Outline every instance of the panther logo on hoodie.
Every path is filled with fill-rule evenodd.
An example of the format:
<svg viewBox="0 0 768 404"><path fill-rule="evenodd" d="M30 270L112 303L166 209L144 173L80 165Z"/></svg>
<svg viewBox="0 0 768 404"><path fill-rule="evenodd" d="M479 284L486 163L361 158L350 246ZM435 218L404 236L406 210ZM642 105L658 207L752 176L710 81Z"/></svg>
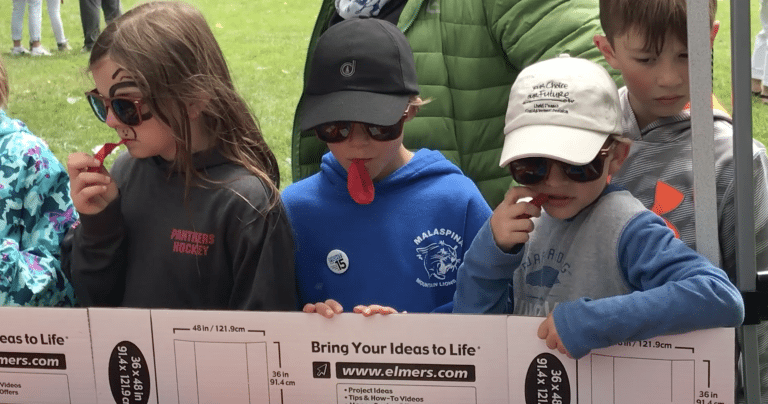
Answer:
<svg viewBox="0 0 768 404"><path fill-rule="evenodd" d="M458 246L451 246L441 240L437 243L432 243L425 247L420 247L416 248L418 258L422 260L429 279L433 277L439 280L445 280L448 273L456 271L461 261L458 257L457 250Z"/></svg>

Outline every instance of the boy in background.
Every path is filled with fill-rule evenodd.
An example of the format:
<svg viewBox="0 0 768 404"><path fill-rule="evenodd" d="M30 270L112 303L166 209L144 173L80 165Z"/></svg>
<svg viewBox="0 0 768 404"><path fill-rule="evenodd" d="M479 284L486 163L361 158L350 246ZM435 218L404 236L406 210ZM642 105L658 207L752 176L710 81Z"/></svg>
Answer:
<svg viewBox="0 0 768 404"><path fill-rule="evenodd" d="M523 186L513 187L474 240L459 271L454 312L475 313L505 313L546 317L538 329L538 337L546 340L547 346L575 358L583 357L592 350L621 342L714 327L733 327L741 324L744 315L741 295L724 272L681 242L656 214L648 210L627 191L608 184L608 177L617 172L627 154L629 142L621 136L621 115L616 86L606 70L592 61L564 56L537 63L523 70L512 87L505 126L505 139L500 166L508 166L514 180ZM520 198L535 196L534 200L543 201L542 210Z"/></svg>
<svg viewBox="0 0 768 404"><path fill-rule="evenodd" d="M624 134L633 141L627 160L612 179L612 183L625 187L648 208L660 215L680 239L692 248L696 249L692 162L692 134L689 105L690 97L688 62L686 0L600 0L601 23L606 36L596 35L594 41L610 65L621 72L626 86L619 90ZM719 264L733 281L736 277L734 175L731 118L722 110L714 108L714 145L718 231L721 260ZM753 173L756 247L756 267L758 271L768 270L768 163L765 146L753 139ZM762 402L768 402L768 328L764 322L758 328L762 386ZM715 19L717 0L709 0L710 42L714 41L719 25ZM744 393L740 386L739 395Z"/></svg>
<svg viewBox="0 0 768 404"><path fill-rule="evenodd" d="M322 34L314 51L300 116L302 130L312 130L331 150L322 157L321 171L286 188L281 195L294 231L296 273L298 296L304 311L331 317L347 309L367 315L379 313L448 311L456 286L456 271L477 231L492 212L472 181L438 152L424 149L413 152L403 146L403 124L413 118L424 103L420 97L412 51L404 35L394 24L381 19L352 19L335 24Z"/></svg>

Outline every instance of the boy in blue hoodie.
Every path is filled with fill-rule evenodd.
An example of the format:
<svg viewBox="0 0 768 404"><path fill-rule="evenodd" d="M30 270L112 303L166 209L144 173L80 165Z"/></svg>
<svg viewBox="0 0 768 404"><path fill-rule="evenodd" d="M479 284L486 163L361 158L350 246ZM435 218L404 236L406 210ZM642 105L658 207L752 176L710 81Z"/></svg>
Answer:
<svg viewBox="0 0 768 404"><path fill-rule="evenodd" d="M512 188L473 242L459 271L454 313L505 313L546 317L539 327L538 337L546 340L547 346L579 359L592 350L621 342L714 327L733 327L741 324L744 314L743 302L739 292L724 273L678 239L659 216L648 210L626 190L608 184L608 177L618 171L627 155L630 142L622 136L621 110L617 88L606 70L591 61L565 56L537 63L523 70L512 87L505 128L505 140L500 166L509 166L513 179L523 186ZM543 202L542 209L520 198L534 197Z"/></svg>
<svg viewBox="0 0 768 404"><path fill-rule="evenodd" d="M300 117L302 130L313 130L319 139L327 143L330 152L322 157L321 172L285 188L282 198L294 231L296 275L299 300L305 312L317 312L329 318L349 308L365 315L377 313L443 311L450 307L456 284L456 272L471 241L492 212L473 182L438 152L424 149L412 153L402 145L403 124L413 118L424 101L420 100L412 51L405 37L395 25L380 19L353 19L334 25L321 36L314 52Z"/></svg>

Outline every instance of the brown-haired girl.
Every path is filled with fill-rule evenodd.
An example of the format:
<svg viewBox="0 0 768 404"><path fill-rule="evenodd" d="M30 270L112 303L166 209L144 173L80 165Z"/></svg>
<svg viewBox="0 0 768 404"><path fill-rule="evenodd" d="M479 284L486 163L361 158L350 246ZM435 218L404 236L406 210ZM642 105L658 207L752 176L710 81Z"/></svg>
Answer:
<svg viewBox="0 0 768 404"><path fill-rule="evenodd" d="M278 166L244 100L236 93L223 55L202 13L184 2L170 1L142 3L113 22L100 35L91 52L89 66L97 88L85 93L97 117L115 130L129 151L118 157L109 174L97 159L82 152L69 155L68 165L74 204L81 216L81 224L74 232L71 260L71 278L82 304L141 307L295 310L295 295L292 234L278 195Z"/></svg>

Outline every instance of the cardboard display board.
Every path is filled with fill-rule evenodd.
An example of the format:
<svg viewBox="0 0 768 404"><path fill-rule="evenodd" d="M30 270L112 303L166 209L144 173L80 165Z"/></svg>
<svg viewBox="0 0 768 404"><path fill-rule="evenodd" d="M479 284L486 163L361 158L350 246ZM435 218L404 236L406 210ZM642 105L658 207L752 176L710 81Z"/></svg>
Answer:
<svg viewBox="0 0 768 404"><path fill-rule="evenodd" d="M589 403L733 403L734 365L734 329L716 329L627 343L593 352L577 362L547 348L535 335L541 318L511 316L418 314L365 317L346 313L331 319L300 313L118 309L36 309L0 308L0 403L200 403L286 404L293 403L376 404L409 403L446 404L507 403L544 404Z"/></svg>

